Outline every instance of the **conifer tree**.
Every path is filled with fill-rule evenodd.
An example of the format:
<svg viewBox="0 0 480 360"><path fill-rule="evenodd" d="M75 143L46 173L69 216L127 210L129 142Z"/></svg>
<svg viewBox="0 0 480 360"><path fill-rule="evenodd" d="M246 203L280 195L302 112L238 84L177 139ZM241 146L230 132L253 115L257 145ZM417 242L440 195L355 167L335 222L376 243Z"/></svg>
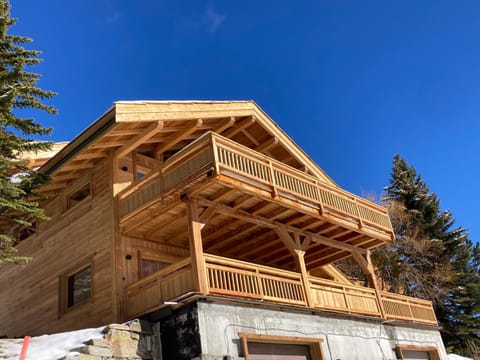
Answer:
<svg viewBox="0 0 480 360"><path fill-rule="evenodd" d="M51 143L37 140L39 136L48 135L52 130L43 126L31 117L26 117L19 115L40 110L52 114L56 114L56 109L43 101L55 96L54 92L41 89L36 85L40 75L29 71L31 67L41 62L39 51L27 49L25 45L32 41L29 37L9 34L10 27L14 25L17 20L10 17L10 3L6 0L0 0L0 230L0 262L18 262L26 259L15 256L15 234L10 231L14 225L25 226L31 226L35 219L44 218L44 214L35 199L35 189L47 180L44 176L25 166L21 159L23 154L45 150L51 148Z"/></svg>
<svg viewBox="0 0 480 360"><path fill-rule="evenodd" d="M450 211L441 211L440 202L436 194L431 192L426 183L404 159L397 155L394 158L390 184L386 189L386 201L396 236L396 241L375 251L374 260L385 287L392 291L401 292L407 295L432 300L445 344L449 349L458 353L471 356L475 355L468 349L480 348L480 247L472 243L465 228L455 227L455 221Z"/></svg>

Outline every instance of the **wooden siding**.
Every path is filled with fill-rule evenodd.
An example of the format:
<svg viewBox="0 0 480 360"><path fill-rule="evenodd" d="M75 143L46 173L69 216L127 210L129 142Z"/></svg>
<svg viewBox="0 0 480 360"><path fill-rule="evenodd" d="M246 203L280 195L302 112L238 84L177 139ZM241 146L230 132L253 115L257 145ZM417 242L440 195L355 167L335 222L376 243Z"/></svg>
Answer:
<svg viewBox="0 0 480 360"><path fill-rule="evenodd" d="M0 302L3 308L0 313L1 335L15 336L32 335L76 329L100 325L115 321L112 295L113 241L113 230L112 195L109 174L109 165L104 160L95 171L86 174L69 187L69 191L91 179L92 183L92 195L65 212L64 192L46 204L45 210L52 220L39 224L37 233L18 244L18 254L32 257L31 261L25 266L3 264L0 268L2 275L0 279ZM84 264L88 258L92 258L93 272L93 300L72 309L59 316L59 280L61 275L75 268L76 264Z"/></svg>

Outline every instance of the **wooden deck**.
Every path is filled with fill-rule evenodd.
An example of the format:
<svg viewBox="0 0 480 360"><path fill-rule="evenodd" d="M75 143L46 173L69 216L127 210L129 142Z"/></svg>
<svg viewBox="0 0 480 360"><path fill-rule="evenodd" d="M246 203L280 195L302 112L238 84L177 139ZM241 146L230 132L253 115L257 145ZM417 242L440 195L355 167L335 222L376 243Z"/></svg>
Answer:
<svg viewBox="0 0 480 360"><path fill-rule="evenodd" d="M203 175L207 174L218 181L226 183L230 186L243 187L245 192L250 192L261 197L273 200L286 206L301 208L316 214L322 218L350 229L368 234L379 240L379 244L393 239L392 227L385 208L325 182L216 134L209 132L167 160L163 166L149 174L123 191L118 195L120 223L124 223L155 202L166 198L175 191L182 189L182 192L188 192L190 186Z"/></svg>
<svg viewBox="0 0 480 360"><path fill-rule="evenodd" d="M205 262L207 286L207 295L215 295L260 301L267 303L307 307L307 291L313 301L313 308L338 312L355 314L433 325L438 325L431 302L386 292L380 292L380 298L385 312L384 316L374 289L359 286L349 285L314 277L308 277L308 289L304 286L299 273L274 268L208 254L205 254ZM164 307L166 301L172 301L194 293L194 284L190 259L186 259L180 262L127 286L127 317L132 318Z"/></svg>

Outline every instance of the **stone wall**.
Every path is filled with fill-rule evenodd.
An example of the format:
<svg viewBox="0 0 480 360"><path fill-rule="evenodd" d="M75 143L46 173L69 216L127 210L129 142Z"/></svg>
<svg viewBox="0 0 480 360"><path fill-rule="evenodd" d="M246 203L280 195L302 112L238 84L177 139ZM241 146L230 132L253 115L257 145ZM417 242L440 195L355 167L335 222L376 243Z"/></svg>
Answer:
<svg viewBox="0 0 480 360"><path fill-rule="evenodd" d="M80 353L77 355L68 355L60 360L108 360L112 359L119 360L154 360L161 359L160 352L159 332L156 327L151 325L149 322L141 320L135 320L124 324L114 324L107 326L104 330L104 336L100 339L94 339L86 341L83 346L70 350Z"/></svg>

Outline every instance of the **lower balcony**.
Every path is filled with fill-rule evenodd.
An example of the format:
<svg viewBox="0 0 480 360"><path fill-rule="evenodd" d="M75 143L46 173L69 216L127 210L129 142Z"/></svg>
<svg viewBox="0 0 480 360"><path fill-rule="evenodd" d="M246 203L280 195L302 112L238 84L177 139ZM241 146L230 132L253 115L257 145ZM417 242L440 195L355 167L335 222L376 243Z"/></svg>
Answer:
<svg viewBox="0 0 480 360"><path fill-rule="evenodd" d="M347 284L310 276L305 279L299 273L208 254L204 254L204 277L207 287L206 294L256 301L260 303L280 304L296 307L319 309L343 313L369 316L391 320L397 320L437 326L436 319L431 302L391 293L380 291L370 288ZM127 286L126 291L126 305L127 317L131 318L152 312L166 306L165 302L179 300L198 293L195 289L196 281L190 258L188 258Z"/></svg>

